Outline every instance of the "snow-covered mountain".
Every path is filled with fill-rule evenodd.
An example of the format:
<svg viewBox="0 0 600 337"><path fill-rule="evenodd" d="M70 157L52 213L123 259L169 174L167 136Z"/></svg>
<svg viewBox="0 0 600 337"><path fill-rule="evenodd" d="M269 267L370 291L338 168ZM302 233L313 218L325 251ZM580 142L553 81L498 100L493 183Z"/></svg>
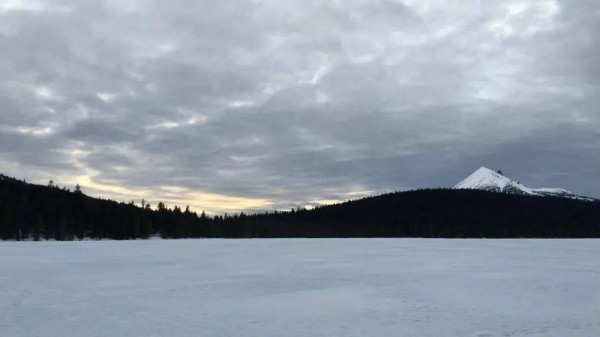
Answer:
<svg viewBox="0 0 600 337"><path fill-rule="evenodd" d="M461 182L454 186L454 189L474 189L491 191L523 195L542 196L552 196L563 197L582 200L593 201L596 199L576 195L567 190L559 188L530 188L519 182L505 176L499 171L494 171L485 167L481 167Z"/></svg>

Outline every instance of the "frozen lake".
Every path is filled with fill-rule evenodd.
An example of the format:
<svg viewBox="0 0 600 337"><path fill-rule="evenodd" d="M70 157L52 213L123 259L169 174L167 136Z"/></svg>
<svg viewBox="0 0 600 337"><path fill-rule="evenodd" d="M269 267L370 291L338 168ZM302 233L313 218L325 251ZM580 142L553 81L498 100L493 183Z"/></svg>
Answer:
<svg viewBox="0 0 600 337"><path fill-rule="evenodd" d="M0 242L0 335L9 337L162 336L252 336L257 337L278 336L361 336L527 336L600 337L600 240L449 240L381 239L299 240L218 240L63 242Z"/></svg>

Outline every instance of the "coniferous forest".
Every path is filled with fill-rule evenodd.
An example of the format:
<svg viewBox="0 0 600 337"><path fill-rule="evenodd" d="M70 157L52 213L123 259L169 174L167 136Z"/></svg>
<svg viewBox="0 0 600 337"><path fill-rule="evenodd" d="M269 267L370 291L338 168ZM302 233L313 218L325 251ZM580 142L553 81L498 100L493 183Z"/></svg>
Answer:
<svg viewBox="0 0 600 337"><path fill-rule="evenodd" d="M554 197L532 197L473 190L429 189L393 193L310 209L298 209L282 212L278 211L249 215L241 214L218 216L209 216L178 207L168 208L162 203L152 207L143 202L139 205L95 198L85 195L78 186L73 192L50 183L46 186L32 184L0 174L0 240L38 240L45 239L70 240L87 238L96 239L108 238L121 240L159 236L163 238L215 238L370 237L476 238L577 238L600 237L600 201L593 202Z"/></svg>

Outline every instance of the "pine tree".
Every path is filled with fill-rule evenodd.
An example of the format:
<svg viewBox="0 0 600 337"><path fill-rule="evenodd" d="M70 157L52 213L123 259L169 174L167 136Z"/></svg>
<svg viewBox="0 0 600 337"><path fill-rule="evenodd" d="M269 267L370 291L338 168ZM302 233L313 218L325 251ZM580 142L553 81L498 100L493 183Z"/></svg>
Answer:
<svg viewBox="0 0 600 337"><path fill-rule="evenodd" d="M33 237L34 241L39 241L43 230L44 224L43 218L41 214L38 214L37 216L36 223L33 229Z"/></svg>

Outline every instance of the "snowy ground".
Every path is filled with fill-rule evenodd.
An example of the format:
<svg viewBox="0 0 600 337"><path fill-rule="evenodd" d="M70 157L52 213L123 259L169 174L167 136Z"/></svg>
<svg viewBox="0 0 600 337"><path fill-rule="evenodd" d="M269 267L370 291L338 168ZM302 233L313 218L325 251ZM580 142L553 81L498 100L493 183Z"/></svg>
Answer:
<svg viewBox="0 0 600 337"><path fill-rule="evenodd" d="M102 242L0 242L0 336L14 337L157 336L255 336L344 336L525 336L600 337L600 240L480 240L355 239L345 240L206 240Z"/></svg>

